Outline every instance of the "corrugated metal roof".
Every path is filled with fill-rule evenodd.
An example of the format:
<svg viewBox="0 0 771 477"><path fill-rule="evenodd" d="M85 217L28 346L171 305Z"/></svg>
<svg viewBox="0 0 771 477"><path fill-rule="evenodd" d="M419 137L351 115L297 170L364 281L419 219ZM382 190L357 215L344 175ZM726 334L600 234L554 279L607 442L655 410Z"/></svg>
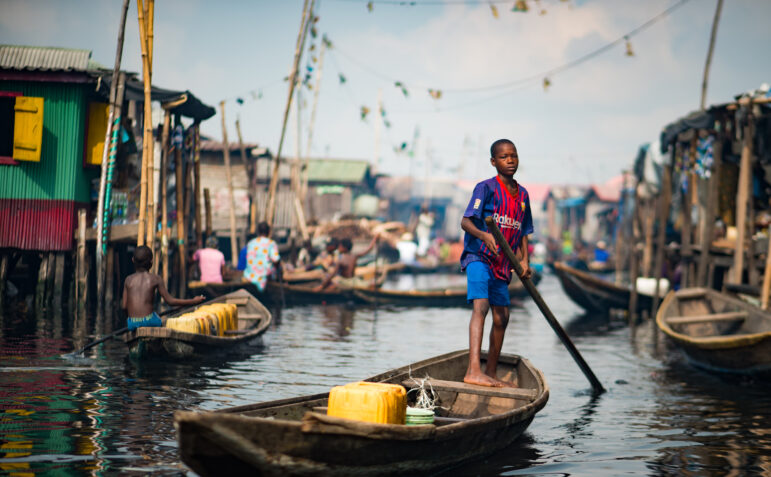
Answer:
<svg viewBox="0 0 771 477"><path fill-rule="evenodd" d="M49 47L42 47L7 45L0 45L0 68L4 69L23 70L64 71L89 71L91 51L89 50Z"/></svg>
<svg viewBox="0 0 771 477"><path fill-rule="evenodd" d="M0 199L0 248L12 247L26 250L59 251L71 250L76 222L75 212L77 208L85 206L85 204L72 201L60 200L16 199Z"/></svg>
<svg viewBox="0 0 771 477"><path fill-rule="evenodd" d="M203 139L205 140L201 140L200 147L200 151L205 151L220 152L224 150L224 146L221 141L211 140ZM258 148L258 143L244 142L244 148L248 151L254 153L254 149ZM236 141L234 142L229 142L229 150L232 152L240 152L240 144Z"/></svg>
<svg viewBox="0 0 771 477"><path fill-rule="evenodd" d="M363 181L369 169L370 165L368 161L358 160L330 159L313 159L309 161L308 170L309 181L314 182L355 183L359 183Z"/></svg>

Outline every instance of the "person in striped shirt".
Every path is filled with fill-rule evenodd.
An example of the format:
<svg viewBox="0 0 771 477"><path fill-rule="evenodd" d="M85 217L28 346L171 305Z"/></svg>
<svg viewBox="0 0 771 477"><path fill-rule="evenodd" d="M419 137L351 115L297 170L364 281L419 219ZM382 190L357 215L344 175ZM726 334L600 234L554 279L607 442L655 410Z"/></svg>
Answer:
<svg viewBox="0 0 771 477"><path fill-rule="evenodd" d="M467 273L467 300L474 305L469 327L469 365L464 379L466 383L495 387L514 386L497 378L496 374L497 364L509 318L510 300L508 286L512 278L513 267L489 231L484 221L486 217L492 216L508 243L516 253L524 272L523 278L529 278L532 274L529 264L527 236L534 231L528 193L513 177L520 165L517 150L513 142L507 139L499 139L492 144L490 162L497 172L496 176L478 183L475 187L460 226L465 231L464 250L461 256L461 267ZM493 319L486 368L482 370L480 359L485 317L492 306Z"/></svg>

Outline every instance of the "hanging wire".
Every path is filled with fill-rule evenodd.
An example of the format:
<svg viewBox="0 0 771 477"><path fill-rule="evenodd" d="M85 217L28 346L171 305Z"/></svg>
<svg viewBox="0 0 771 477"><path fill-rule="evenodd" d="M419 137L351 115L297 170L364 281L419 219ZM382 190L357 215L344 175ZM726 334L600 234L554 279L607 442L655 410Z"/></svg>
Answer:
<svg viewBox="0 0 771 477"><path fill-rule="evenodd" d="M445 93L468 93L489 91L513 87L522 84L529 83L535 80L542 81L544 77L552 79L558 74L578 66L594 58L624 42L628 42L629 38L640 33L666 17L691 0L681 0L622 36L576 59L556 67L525 77L504 83L479 87L463 88L438 88L434 85L423 85L407 81L405 83L417 88L440 90ZM392 83L399 81L359 61L347 53L337 44L333 54L342 56L362 69L385 81Z"/></svg>

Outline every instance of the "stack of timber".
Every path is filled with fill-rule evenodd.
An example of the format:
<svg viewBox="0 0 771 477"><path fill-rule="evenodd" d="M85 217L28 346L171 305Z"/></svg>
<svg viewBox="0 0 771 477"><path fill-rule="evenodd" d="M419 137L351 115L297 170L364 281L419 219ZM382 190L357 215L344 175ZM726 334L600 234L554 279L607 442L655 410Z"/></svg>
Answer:
<svg viewBox="0 0 771 477"><path fill-rule="evenodd" d="M682 349L692 363L702 368L715 371L742 374L771 373L771 314L742 300L711 289L701 288L689 288L669 293L662 303L656 317L657 327L670 338L675 345Z"/></svg>
<svg viewBox="0 0 771 477"><path fill-rule="evenodd" d="M466 287L455 287L438 290L391 290L380 288L356 289L353 292L359 299L368 303L379 304L388 304L404 306L449 307L462 307L468 305ZM514 298L519 298L529 295L520 280L514 276L508 290L513 302ZM535 285L541 280L541 274L534 274L531 279Z"/></svg>
<svg viewBox="0 0 771 477"><path fill-rule="evenodd" d="M196 307L190 307L171 314L167 320L186 315L203 306L222 303L237 305L237 324L227 328L234 328L215 335L198 333L165 327L142 327L124 334L124 340L128 347L130 356L136 359L141 359L153 357L186 358L227 350L235 346L251 341L264 333L270 325L272 317L268 309L246 290L242 289L221 296Z"/></svg>
<svg viewBox="0 0 771 477"><path fill-rule="evenodd" d="M319 394L236 407L213 412L176 412L175 417L181 459L198 474L204 476L220 475L223 468L237 475L365 475L369 476L430 473L497 452L511 445L526 429L548 400L549 390L542 373L527 360L515 355L500 355L497 377L517 384L518 388L492 388L462 383L468 364L468 351L464 350L435 357L371 377L366 381L399 384L412 388L418 385L412 377L428 377L438 399L434 424L415 425L379 424L352 420L326 415L329 394ZM407 399L414 400L416 393L410 392Z"/></svg>
<svg viewBox="0 0 771 477"><path fill-rule="evenodd" d="M571 300L586 310L592 312L606 312L611 309L628 309L632 291L630 286L621 286L593 275L592 273L582 271L569 266L561 262L554 262L554 270L560 281L562 288ZM650 309L652 305L652 297L638 292L637 307L637 312Z"/></svg>

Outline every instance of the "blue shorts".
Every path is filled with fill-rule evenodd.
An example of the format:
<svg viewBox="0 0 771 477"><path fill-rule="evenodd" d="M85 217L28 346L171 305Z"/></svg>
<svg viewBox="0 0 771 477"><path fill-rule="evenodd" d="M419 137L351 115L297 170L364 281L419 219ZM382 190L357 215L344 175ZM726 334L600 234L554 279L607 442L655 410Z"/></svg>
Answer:
<svg viewBox="0 0 771 477"><path fill-rule="evenodd" d="M494 306L510 306L510 297L508 288L508 284L504 281L495 277L487 263L480 261L474 261L467 265L466 269L467 279L467 299L470 304L475 299L488 299L490 304Z"/></svg>
<svg viewBox="0 0 771 477"><path fill-rule="evenodd" d="M134 318L127 318L127 326L129 331L135 330L140 327L162 327L163 323L161 319L156 312L152 312L152 313L144 317Z"/></svg>

